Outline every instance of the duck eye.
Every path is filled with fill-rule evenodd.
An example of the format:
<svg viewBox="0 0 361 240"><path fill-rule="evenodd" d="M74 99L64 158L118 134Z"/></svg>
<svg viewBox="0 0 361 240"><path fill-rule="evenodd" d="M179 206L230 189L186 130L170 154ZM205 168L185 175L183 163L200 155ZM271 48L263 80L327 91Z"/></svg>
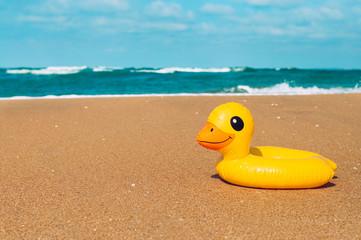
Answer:
<svg viewBox="0 0 361 240"><path fill-rule="evenodd" d="M241 131L244 127L244 123L242 119L240 117L236 116L235 116L233 117L232 117L230 122L232 127L233 127L233 129L237 131Z"/></svg>

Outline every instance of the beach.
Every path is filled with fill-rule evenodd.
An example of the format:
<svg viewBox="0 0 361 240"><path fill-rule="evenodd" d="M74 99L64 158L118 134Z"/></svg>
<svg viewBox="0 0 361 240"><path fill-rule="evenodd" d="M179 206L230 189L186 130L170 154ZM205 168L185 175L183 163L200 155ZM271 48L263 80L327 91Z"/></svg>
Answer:
<svg viewBox="0 0 361 240"><path fill-rule="evenodd" d="M173 96L57 99L0 100L1 152L0 171L0 239L266 239L361 239L361 233L361 93L351 94L337 94L294 96ZM255 131L251 146L278 146L316 152L334 161L338 166L335 176L326 186L314 189L290 190L277 190L248 188L225 183L217 174L215 166L219 153L205 149L197 144L196 137L206 122L211 111L219 105L230 101L239 102L251 110L255 123Z"/></svg>

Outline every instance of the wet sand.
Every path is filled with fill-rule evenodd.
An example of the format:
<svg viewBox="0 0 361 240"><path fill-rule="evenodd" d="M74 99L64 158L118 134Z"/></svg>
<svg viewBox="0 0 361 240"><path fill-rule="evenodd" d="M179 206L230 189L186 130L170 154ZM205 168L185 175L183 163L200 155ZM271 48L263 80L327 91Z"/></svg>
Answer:
<svg viewBox="0 0 361 240"><path fill-rule="evenodd" d="M220 96L93 98L73 99L0 100L0 194L0 239L228 239L361 239L361 94L341 94L337 95L292 96ZM276 190L248 188L229 184L220 179L214 166L219 153L200 147L194 139L205 123L210 112L218 105L230 101L242 103L251 111L255 121L255 132L252 142L253 146L271 145L311 151L324 155L338 164L335 178L321 188L297 190Z"/></svg>

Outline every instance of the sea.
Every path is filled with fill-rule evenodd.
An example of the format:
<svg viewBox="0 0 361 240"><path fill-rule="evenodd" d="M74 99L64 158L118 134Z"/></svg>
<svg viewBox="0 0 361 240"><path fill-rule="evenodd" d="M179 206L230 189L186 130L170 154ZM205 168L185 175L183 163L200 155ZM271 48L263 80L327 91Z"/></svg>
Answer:
<svg viewBox="0 0 361 240"><path fill-rule="evenodd" d="M158 68L112 67L100 66L96 67L82 66L50 66L37 68L22 67L12 68L0 68L0 99L52 98L104 97L178 95L299 95L328 94L361 93L361 69L310 69L288 68L262 68L240 67L206 68L200 68L194 67L190 68L172 67Z"/></svg>

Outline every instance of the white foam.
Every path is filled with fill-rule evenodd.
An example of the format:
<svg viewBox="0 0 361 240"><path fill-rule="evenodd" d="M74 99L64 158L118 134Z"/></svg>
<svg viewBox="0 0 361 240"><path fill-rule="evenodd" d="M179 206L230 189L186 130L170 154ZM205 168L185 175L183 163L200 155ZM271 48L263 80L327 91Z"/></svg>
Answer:
<svg viewBox="0 0 361 240"><path fill-rule="evenodd" d="M112 67L98 66L100 67L95 67L92 69L94 73L95 72L111 72L115 70L122 70L125 68L119 67Z"/></svg>
<svg viewBox="0 0 361 240"><path fill-rule="evenodd" d="M358 83L354 88L333 88L329 89L319 88L315 86L307 88L299 87L290 87L288 83L282 83L276 85L272 87L260 88L252 88L248 86L244 85L240 85L237 87L229 89L226 89L222 92L218 93L185 93L163 94L119 94L97 95L63 95L59 96L51 95L37 97L21 96L17 96L5 98L0 98L0 100L15 100L38 99L65 99L88 98L93 98L134 97L158 97L181 96L242 96L246 95L250 96L261 95L305 95L328 94L336 94L357 93L361 93L361 88L358 87Z"/></svg>
<svg viewBox="0 0 361 240"><path fill-rule="evenodd" d="M79 72L87 68L87 66L51 66L41 69L8 69L7 72L9 74L27 74L42 75L63 74L74 74Z"/></svg>
<svg viewBox="0 0 361 240"><path fill-rule="evenodd" d="M179 72L191 72L195 73L200 72L206 72L219 73L230 72L231 70L232 69L227 67L225 68L188 68L172 67L168 67L170 68L152 69L137 69L132 71L138 72L157 73L165 74Z"/></svg>
<svg viewBox="0 0 361 240"><path fill-rule="evenodd" d="M316 86L304 88L305 87L292 87L287 83L281 83L271 87L259 88L253 88L246 85L240 85L236 87L229 89L224 90L225 93L238 93L246 95L304 95L327 94L350 93L361 93L361 88L358 88L358 85L355 86L355 88L332 88L328 89L320 88Z"/></svg>
<svg viewBox="0 0 361 240"><path fill-rule="evenodd" d="M231 71L238 72L242 72L246 70L246 67L235 67L231 69L233 70Z"/></svg>
<svg viewBox="0 0 361 240"><path fill-rule="evenodd" d="M0 100L20 100L43 99L68 99L91 98L112 98L133 97L166 97L189 96L243 96L248 95L246 96L267 95L288 95L288 94L280 94L275 93L271 94L258 94L252 93L254 94L242 93L177 93L173 94L125 94L103 95L62 95L60 96L50 95L38 97L18 96L6 98L0 98ZM357 93L361 93L361 88L357 91L345 92L339 92L341 91L336 92L318 93L313 93L293 94L289 94L289 95L307 95L330 94L338 94Z"/></svg>

